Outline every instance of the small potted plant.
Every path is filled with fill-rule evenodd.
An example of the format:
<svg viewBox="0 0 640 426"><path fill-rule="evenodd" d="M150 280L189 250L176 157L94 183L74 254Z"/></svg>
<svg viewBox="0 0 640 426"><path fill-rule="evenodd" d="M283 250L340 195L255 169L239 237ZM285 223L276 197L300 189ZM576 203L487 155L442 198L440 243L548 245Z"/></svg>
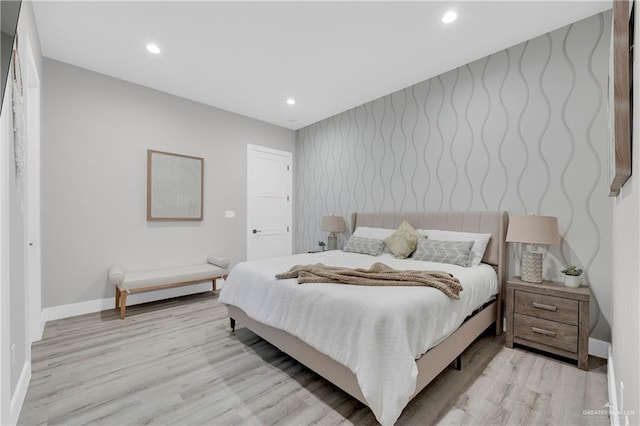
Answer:
<svg viewBox="0 0 640 426"><path fill-rule="evenodd" d="M561 271L564 275L564 280L565 286L573 288L577 288L581 283L581 276L583 271L584 270L575 266L571 265L565 269Z"/></svg>

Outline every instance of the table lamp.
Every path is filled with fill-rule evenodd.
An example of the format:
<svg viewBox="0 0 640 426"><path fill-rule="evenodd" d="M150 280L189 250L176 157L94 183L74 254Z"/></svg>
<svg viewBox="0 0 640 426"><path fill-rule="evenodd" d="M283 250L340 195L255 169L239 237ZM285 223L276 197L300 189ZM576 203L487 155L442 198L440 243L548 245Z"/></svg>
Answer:
<svg viewBox="0 0 640 426"><path fill-rule="evenodd" d="M543 281L542 273L543 259L543 253L539 251L537 245L542 245L559 244L560 240L558 228L558 221L556 217L530 215L532 216L516 216L509 219L509 225L506 240L506 242L516 242L528 244L528 246L522 255L521 262L521 279L528 282L539 283Z"/></svg>
<svg viewBox="0 0 640 426"><path fill-rule="evenodd" d="M328 237L328 250L337 250L337 237L336 233L340 233L344 232L345 224L344 219L339 216L323 216L321 223L321 230L325 231L330 233Z"/></svg>

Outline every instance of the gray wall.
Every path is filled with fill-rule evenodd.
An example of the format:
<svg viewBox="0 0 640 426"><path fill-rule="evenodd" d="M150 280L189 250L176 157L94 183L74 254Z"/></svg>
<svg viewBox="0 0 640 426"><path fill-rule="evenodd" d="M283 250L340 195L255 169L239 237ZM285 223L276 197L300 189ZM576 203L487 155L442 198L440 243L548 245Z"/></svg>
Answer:
<svg viewBox="0 0 640 426"><path fill-rule="evenodd" d="M556 279L562 266L571 263L583 266L603 314L592 336L604 340L610 340L610 261L611 202L608 198L607 167L607 117L606 102L610 29L610 11L526 42L299 130L296 158L298 172L296 198L296 251L300 252L316 248L317 241L327 238L319 229L321 215L336 214L348 218L353 211L480 210L507 210L511 215L534 214L558 216L564 241L547 258L547 276ZM513 249L509 260L514 273L518 262Z"/></svg>
<svg viewBox="0 0 640 426"><path fill-rule="evenodd" d="M120 264L127 270L162 267L204 262L208 254L216 253L230 258L233 263L246 259L246 144L250 143L295 152L295 132L136 85L46 58L44 68L42 159L42 193L43 307L51 307L113 296L113 288L107 284L106 271L111 264ZM148 148L205 158L204 217L203 222L146 222L146 155ZM224 210L236 210L236 219L224 219Z"/></svg>

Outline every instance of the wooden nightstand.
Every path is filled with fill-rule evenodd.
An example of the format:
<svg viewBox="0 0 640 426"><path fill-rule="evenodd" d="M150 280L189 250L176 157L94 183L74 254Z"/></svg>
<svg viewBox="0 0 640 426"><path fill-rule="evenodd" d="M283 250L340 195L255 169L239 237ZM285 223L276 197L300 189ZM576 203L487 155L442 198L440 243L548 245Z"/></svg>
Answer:
<svg viewBox="0 0 640 426"><path fill-rule="evenodd" d="M588 362L589 315L590 291L588 287L569 288L560 283L545 281L541 284L529 283L514 277L507 282L506 289L506 346L512 348L514 343L526 346L576 360L578 368L586 370Z"/></svg>

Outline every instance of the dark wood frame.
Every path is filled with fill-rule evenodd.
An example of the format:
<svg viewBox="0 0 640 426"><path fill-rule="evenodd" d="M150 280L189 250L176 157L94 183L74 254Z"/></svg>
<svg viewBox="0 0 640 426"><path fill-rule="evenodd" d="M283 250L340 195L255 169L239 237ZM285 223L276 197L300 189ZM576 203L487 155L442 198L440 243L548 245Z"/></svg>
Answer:
<svg viewBox="0 0 640 426"><path fill-rule="evenodd" d="M613 125L612 140L612 181L610 187L610 196L617 196L621 189L632 173L631 162L632 95L630 91L633 64L630 49L630 34L633 34L632 23L629 14L629 0L613 0L613 32L612 36L613 72L610 76L613 80L613 98L610 114L614 114L611 121Z"/></svg>
<svg viewBox="0 0 640 426"><path fill-rule="evenodd" d="M153 150L147 150L147 221L203 221L203 208L204 202L203 198L204 188L204 158ZM198 217L163 217L153 216L151 207L152 205L152 154L158 154L186 158L200 161L200 213Z"/></svg>

